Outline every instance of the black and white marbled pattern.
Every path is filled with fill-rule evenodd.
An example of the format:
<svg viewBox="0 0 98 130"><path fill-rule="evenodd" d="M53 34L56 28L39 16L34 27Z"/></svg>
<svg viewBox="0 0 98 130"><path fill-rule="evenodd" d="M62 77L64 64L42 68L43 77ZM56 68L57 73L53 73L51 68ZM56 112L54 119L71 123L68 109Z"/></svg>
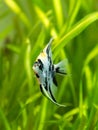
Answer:
<svg viewBox="0 0 98 130"><path fill-rule="evenodd" d="M35 73L37 78L38 78L40 85L40 89L42 93L43 94L49 99L57 105L61 106L65 106L66 105L62 105L56 102L56 100L53 94L52 88L54 83L56 87L57 86L57 82L55 77L56 73L60 73L60 69L61 70L59 64L55 65L53 64L52 59L51 44L53 40L53 38L52 38L47 45L40 54L37 58L37 59L34 64L33 67L33 69ZM61 75L62 74L67 74L63 71L61 71Z"/></svg>

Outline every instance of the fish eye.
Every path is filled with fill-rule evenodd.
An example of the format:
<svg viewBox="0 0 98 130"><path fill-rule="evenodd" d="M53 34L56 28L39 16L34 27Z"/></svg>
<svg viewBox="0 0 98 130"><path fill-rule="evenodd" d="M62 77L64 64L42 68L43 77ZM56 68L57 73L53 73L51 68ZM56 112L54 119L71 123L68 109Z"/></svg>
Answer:
<svg viewBox="0 0 98 130"><path fill-rule="evenodd" d="M34 62L34 66L36 67L36 66L40 67L41 66L40 62L36 62L38 61Z"/></svg>
<svg viewBox="0 0 98 130"><path fill-rule="evenodd" d="M43 64L41 60L39 59L37 59L39 60L34 63L34 67L39 67L40 70L43 70Z"/></svg>

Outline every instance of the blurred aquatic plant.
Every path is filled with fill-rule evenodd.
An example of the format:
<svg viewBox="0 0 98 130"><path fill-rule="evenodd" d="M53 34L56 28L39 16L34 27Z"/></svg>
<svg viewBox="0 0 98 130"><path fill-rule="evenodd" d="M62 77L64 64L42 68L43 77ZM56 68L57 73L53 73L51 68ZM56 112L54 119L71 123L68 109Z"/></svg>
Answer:
<svg viewBox="0 0 98 130"><path fill-rule="evenodd" d="M0 66L0 129L5 130L12 130L10 129L19 130L37 130L56 129L65 130L63 129L72 130L93 130L91 129L97 130L98 126L98 79L97 81L98 73L98 27L98 4L97 0L72 0L61 0L46 1L38 0L27 1L17 0L0 0ZM59 86L58 89L57 97L60 102L71 104L72 105L65 108L61 108L56 106L43 97L40 92L39 87L32 71L32 65L36 58L52 36L56 38L52 45L53 53L53 58L56 63L61 60L67 57L69 62L69 70L72 75L65 78L61 78L57 77Z"/></svg>

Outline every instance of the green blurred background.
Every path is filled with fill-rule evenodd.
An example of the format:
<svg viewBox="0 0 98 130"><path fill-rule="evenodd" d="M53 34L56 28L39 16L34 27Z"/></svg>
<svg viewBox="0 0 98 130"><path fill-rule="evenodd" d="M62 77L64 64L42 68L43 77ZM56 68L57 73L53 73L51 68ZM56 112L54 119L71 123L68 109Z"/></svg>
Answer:
<svg viewBox="0 0 98 130"><path fill-rule="evenodd" d="M32 0L0 0L0 130L63 130L98 130L98 0ZM70 104L65 108L59 107L52 103L44 97L41 93L35 76L32 70L32 66L36 58L48 42L51 37L55 37L55 40L52 45L53 59L55 63L67 58L69 62L68 66L69 70L68 76L64 77L57 77L58 81L57 101L62 104Z"/></svg>

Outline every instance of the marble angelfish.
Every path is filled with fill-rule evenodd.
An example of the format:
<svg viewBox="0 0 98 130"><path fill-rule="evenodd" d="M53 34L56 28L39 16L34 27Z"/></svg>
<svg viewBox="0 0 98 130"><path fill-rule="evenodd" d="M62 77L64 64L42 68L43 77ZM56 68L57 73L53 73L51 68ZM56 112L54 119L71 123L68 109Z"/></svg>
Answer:
<svg viewBox="0 0 98 130"><path fill-rule="evenodd" d="M45 96L54 103L59 106L64 107L66 106L58 103L57 102L54 96L53 91L53 87L58 87L57 86L57 82L55 76L58 72L58 74L67 75L67 72L65 67L67 63L67 60L64 60L60 62L57 64L53 64L52 58L51 45L51 44L53 40L53 38L51 38L49 42L43 50L39 55L36 60L32 68L33 69L35 74L36 74L37 79L38 78L40 86L40 89L43 95ZM54 86L53 85L54 83Z"/></svg>

